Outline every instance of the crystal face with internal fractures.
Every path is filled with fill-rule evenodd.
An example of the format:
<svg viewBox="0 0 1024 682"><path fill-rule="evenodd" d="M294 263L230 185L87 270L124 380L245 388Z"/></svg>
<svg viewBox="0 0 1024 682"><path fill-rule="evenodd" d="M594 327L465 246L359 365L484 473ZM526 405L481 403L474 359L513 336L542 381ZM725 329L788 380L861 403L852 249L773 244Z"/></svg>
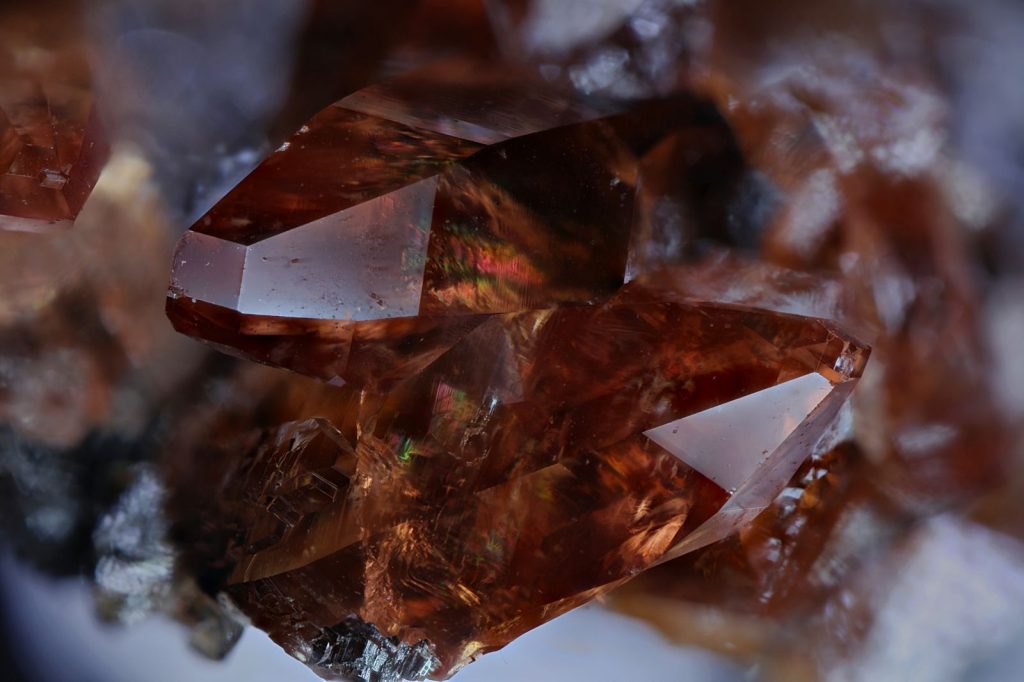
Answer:
<svg viewBox="0 0 1024 682"><path fill-rule="evenodd" d="M333 631L356 618L419 654L411 674L444 678L478 655L588 600L660 561L718 541L765 509L830 425L863 370L868 349L828 321L694 298L685 268L636 259L638 159L681 124L716 130L717 119L691 99L611 115L551 96L525 96L498 87L466 98L465 84L405 80L360 92L319 115L184 236L175 259L169 312L179 329L255 358L336 383L334 405L317 413L283 415L227 473L223 514L205 526L236 529L223 586L255 623L324 675L348 669L321 652Z"/></svg>
<svg viewBox="0 0 1024 682"><path fill-rule="evenodd" d="M353 615L410 645L429 641L442 664L433 673L444 676L482 651L501 646L519 634L587 600L658 561L723 538L768 505L833 418L854 384L866 352L819 320L722 305L676 300L670 293L633 282L604 304L496 315L407 382L388 392L361 391L348 409L354 427L318 418L289 422L264 435L263 443L239 462L226 487L243 531L226 587L243 610L293 652ZM338 402L355 391L338 388Z"/></svg>
<svg viewBox="0 0 1024 682"><path fill-rule="evenodd" d="M84 58L77 55L51 55L41 61L45 67L31 68L19 62L17 57L0 48L0 230L37 231L69 226L76 218L98 178L109 151L105 136L98 121L87 77L76 77L84 68Z"/></svg>

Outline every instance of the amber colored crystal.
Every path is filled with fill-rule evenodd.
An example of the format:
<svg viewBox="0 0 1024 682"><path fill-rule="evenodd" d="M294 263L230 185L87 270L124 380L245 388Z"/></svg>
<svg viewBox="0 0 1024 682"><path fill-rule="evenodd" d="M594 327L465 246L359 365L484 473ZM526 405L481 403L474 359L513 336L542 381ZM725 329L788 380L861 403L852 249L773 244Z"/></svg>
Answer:
<svg viewBox="0 0 1024 682"><path fill-rule="evenodd" d="M851 574L909 523L909 517L887 502L876 486L864 456L852 443L843 443L825 452L816 453L804 463L777 497L757 518L730 538L651 569L610 595L611 605L622 612L648 620L672 640L713 649L752 664L762 660L778 643L780 633L803 633L806 619L816 617L823 603L840 599Z"/></svg>
<svg viewBox="0 0 1024 682"><path fill-rule="evenodd" d="M695 274L646 246L652 231L636 206L637 188L657 186L643 171L663 168L664 156L689 156L677 195L697 216L714 214L702 188L701 162L731 169L733 146L712 108L685 96L621 112L478 71L444 69L407 76L358 92L320 113L198 222L178 246L167 310L178 329L256 359L342 385L311 410L284 409L229 455L222 500L203 524L229 536L225 552L206 561L219 566L221 585L258 626L325 675L345 673L338 647L357 619L398 642L391 654L429 649L437 659L429 674L443 678L477 656L586 601L654 564L716 542L748 523L774 499L835 418L862 372L868 349L828 321L703 297Z"/></svg>
<svg viewBox="0 0 1024 682"><path fill-rule="evenodd" d="M353 615L410 645L427 640L441 663L431 674L443 678L476 656L581 603L663 559L720 540L758 515L786 482L842 406L866 357L866 350L822 321L730 305L692 302L664 286L650 287L636 280L603 304L493 315L416 375L389 392L336 389L311 410L283 412L293 419L259 434L248 454L228 453L221 506L203 523L206 528L238 529L227 552L223 586L255 623L296 654L330 673L312 645Z"/></svg>
<svg viewBox="0 0 1024 682"><path fill-rule="evenodd" d="M37 231L70 225L77 216L96 182L108 155L108 147L95 110L84 54L77 49L31 55L31 49L5 44L0 50L0 230Z"/></svg>
<svg viewBox="0 0 1024 682"><path fill-rule="evenodd" d="M568 303L585 303L614 293L624 281L667 260L650 256L631 236L649 234L644 211L633 209L647 186L643 173L662 139L700 141L686 148L688 163L680 165L680 202L701 218L726 219L694 180L710 170L734 173L738 164L730 136L711 106L682 96L619 115L606 105L579 100L514 73L499 77L470 67L448 65L363 89L321 112L212 209L182 238L173 265L169 314L178 329L257 359L333 382L391 381L427 364L492 315Z"/></svg>
<svg viewBox="0 0 1024 682"><path fill-rule="evenodd" d="M855 448L846 443L840 447L812 458L803 464L787 487L755 521L731 538L650 570L616 595L623 607L628 609L630 596L640 592L697 604L705 604L717 609L758 614L779 614L791 601L809 598L809 593L823 590L807 575L821 555L841 515L855 505L859 495L857 470L863 463Z"/></svg>

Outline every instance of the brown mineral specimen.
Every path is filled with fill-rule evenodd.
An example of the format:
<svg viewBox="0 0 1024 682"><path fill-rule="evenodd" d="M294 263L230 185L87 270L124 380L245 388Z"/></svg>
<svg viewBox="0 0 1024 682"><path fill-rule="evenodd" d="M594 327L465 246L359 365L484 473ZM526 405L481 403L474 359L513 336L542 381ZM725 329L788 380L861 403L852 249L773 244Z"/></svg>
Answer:
<svg viewBox="0 0 1024 682"><path fill-rule="evenodd" d="M837 598L852 573L907 525L908 517L898 512L872 484L868 463L852 444L846 442L826 452L813 454L771 505L737 535L668 563L655 567L611 595L611 605L619 611L648 620L674 641L711 648L753 664L763 660L786 632L802 632L804 619L818 617L821 604Z"/></svg>
<svg viewBox="0 0 1024 682"><path fill-rule="evenodd" d="M658 561L720 539L755 517L789 478L841 407L865 358L864 350L820 321L726 305L688 301L635 281L603 304L494 315L415 376L388 393L343 388L294 420L267 431L245 456L224 454L237 465L223 477L222 506L205 524L216 531L235 528L222 586L255 622L297 655L331 673L330 661L317 660L315 643L353 615L411 646L426 639L441 662L432 675L446 676L481 652L500 647L519 634L587 600Z"/></svg>
<svg viewBox="0 0 1024 682"><path fill-rule="evenodd" d="M86 55L81 45L58 41L56 46L34 41L44 32L27 17L20 15L17 7L0 12L0 40L4 41L0 49L0 230L39 231L70 225L77 217L97 180L110 150L95 110ZM64 26L68 18L51 16L54 22Z"/></svg>
<svg viewBox="0 0 1024 682"><path fill-rule="evenodd" d="M78 442L96 425L109 417L112 407L112 387L119 375L125 371L125 359L116 341L94 315L95 300L90 292L64 292L59 294L34 316L17 324L0 326L0 424L9 425L33 439L52 445L70 446Z"/></svg>
<svg viewBox="0 0 1024 682"><path fill-rule="evenodd" d="M653 569L627 587L626 591L642 590L668 597L730 610L772 614L792 598L804 598L811 585L808 575L823 550L833 528L857 495L855 468L862 465L853 447L844 445L804 462L792 481L766 511L737 535L702 551L692 553L676 562Z"/></svg>
<svg viewBox="0 0 1024 682"><path fill-rule="evenodd" d="M343 657L359 628L374 627L369 642L391 666L379 674L446 677L474 658L660 562L726 538L768 506L835 419L866 363L867 348L828 321L695 296L702 288L689 271L640 254L647 233L633 210L646 155L666 138L695 159L730 158L730 141L711 108L683 96L618 113L475 71L445 69L407 76L357 93L322 112L197 223L176 251L168 310L178 329L254 358L344 386L318 389L316 405L277 404L262 433L232 438L221 466L219 502L192 523L226 544L199 560L255 623L325 675L348 674L356 663ZM692 191L682 203L698 207L704 192Z"/></svg>
<svg viewBox="0 0 1024 682"><path fill-rule="evenodd" d="M620 115L511 74L500 77L471 68L447 66L367 88L324 110L201 219L181 241L174 261L169 312L177 328L260 360L331 381L395 380L431 361L491 315L568 303L584 303L613 293L629 277L659 264L631 239L631 233L646 234L643 211L633 215L637 187L644 184L644 160L661 139L697 140L681 179L702 178L701 169L735 171L735 148L713 109L689 97L678 97ZM697 214L722 215L703 203L709 194L683 183L682 200Z"/></svg>

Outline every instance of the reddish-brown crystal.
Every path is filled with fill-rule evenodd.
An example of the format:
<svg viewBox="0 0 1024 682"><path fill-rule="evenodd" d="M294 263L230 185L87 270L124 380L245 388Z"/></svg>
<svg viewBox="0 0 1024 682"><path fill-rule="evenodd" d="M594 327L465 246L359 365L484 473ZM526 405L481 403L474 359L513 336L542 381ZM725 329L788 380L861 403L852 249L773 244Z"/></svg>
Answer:
<svg viewBox="0 0 1024 682"><path fill-rule="evenodd" d="M657 260L629 256L632 231L645 232L642 214L634 218L635 196L643 169L639 162L663 136L684 133L702 141L689 155L715 167L734 169L735 150L717 115L705 104L684 96L619 115L512 74L499 77L462 65L446 65L365 89L333 105L313 119L197 223L183 239L176 254L168 309L177 328L260 360L331 381L359 382L399 378L404 361L391 362L387 373L371 367L378 359L409 353L429 362L490 315L594 300L614 293L628 276L656 266ZM697 205L705 192L679 199Z"/></svg>
<svg viewBox="0 0 1024 682"><path fill-rule="evenodd" d="M37 231L70 225L78 214L94 186L108 154L108 147L95 110L85 55L80 48L46 49L34 44L23 35L8 35L8 31L23 25L15 20L13 27L0 31L4 44L0 49L0 230ZM0 16L4 21L18 17Z"/></svg>
<svg viewBox="0 0 1024 682"><path fill-rule="evenodd" d="M226 586L245 612L288 648L299 653L321 632L353 615L410 644L427 639L442 662L435 675L445 676L480 652L502 646L520 633L587 600L667 556L723 538L766 507L837 413L864 361L864 350L818 320L712 303L694 303L635 281L603 304L491 316L431 364L392 391L379 393L342 388L269 431L226 477L224 504L206 524L240 531L228 554ZM653 432L666 424L683 434L719 409L725 417L713 445L659 439ZM743 451L727 427L746 405L744 437L764 442L764 447ZM711 481L723 460L745 475L727 490ZM802 401L778 392L810 385Z"/></svg>
<svg viewBox="0 0 1024 682"><path fill-rule="evenodd" d="M720 624L743 621L762 639L770 639L771 628L799 619L836 590L838 582L857 560L841 538L851 525L871 526L867 517L884 515L887 523L899 519L864 474L868 464L854 445L845 442L828 452L817 454L802 465L788 485L758 518L731 538L653 569L614 594L615 605L622 610L659 621L658 609L665 610L661 624L668 635L676 638L682 629L707 646L727 650L734 641L729 633L719 642L713 641ZM757 649L740 647L730 652L743 658L756 657ZM710 611L718 615L718 621L702 623L699 615Z"/></svg>
<svg viewBox="0 0 1024 682"><path fill-rule="evenodd" d="M695 296L712 288L645 246L652 232L636 204L637 187L657 188L665 156L683 156L677 200L703 224L714 223L700 164L735 172L734 147L711 108L683 96L616 114L550 91L461 69L415 74L350 96L317 116L195 225L178 246L168 308L177 329L251 357L338 384L314 407L280 409L222 475L225 498L203 523L228 536L226 554L206 558L221 567L221 584L261 628L327 675L337 668L317 645L355 617L411 647L425 639L440 661L432 674L443 678L470 660L662 561L714 543L744 526L771 503L835 418L863 369L868 350L828 321Z"/></svg>
<svg viewBox="0 0 1024 682"><path fill-rule="evenodd" d="M909 6L874 3L762 3L731 0L707 3L714 33L688 81L716 101L730 124L759 192L753 205L736 205L756 218L753 243L765 261L804 271L838 277L826 302L804 294L800 305L834 307L864 330L874 347L872 364L856 395L849 437L854 441L837 452L858 453L842 478L828 474L809 488L796 478L768 510L736 538L666 564L626 588L617 605L657 623L679 641L721 648L749 661L763 660L787 631L803 662L811 649L803 633L820 628L830 611L850 610L851 577L865 559L903 531L912 513L933 512L970 499L999 479L1001 468L1012 460L1002 408L990 385L990 360L978 327L980 271L972 271L972 244L986 227L950 194L950 175L962 171L950 141L949 101L918 51L928 40L927 15L904 16ZM894 50L886 28L912 25L922 43ZM857 639L848 623L816 641L840 651ZM762 287L719 280L719 291L745 290L763 298ZM827 503L804 506L814 488L830 489ZM696 231L676 233L684 243L710 235L705 225ZM800 513L781 513L797 504Z"/></svg>

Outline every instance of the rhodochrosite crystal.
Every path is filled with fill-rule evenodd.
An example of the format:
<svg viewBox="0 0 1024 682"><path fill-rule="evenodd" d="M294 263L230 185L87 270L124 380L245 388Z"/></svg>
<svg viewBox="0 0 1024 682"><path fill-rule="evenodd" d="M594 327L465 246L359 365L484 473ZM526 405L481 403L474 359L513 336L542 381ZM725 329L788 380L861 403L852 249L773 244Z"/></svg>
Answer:
<svg viewBox="0 0 1024 682"><path fill-rule="evenodd" d="M517 635L589 599L661 559L718 540L752 518L772 500L832 420L853 384L866 352L822 321L720 304L688 302L671 291L635 283L602 304L494 316L415 376L388 392L331 389L320 405L260 434L248 455L229 449L221 455L237 463L224 477L222 515L206 520L207 527L237 529L228 557L224 587L256 624L324 673L344 670L326 649L353 615L412 647L426 640L440 661L431 674L444 677L480 652L501 646Z"/></svg>
<svg viewBox="0 0 1024 682"><path fill-rule="evenodd" d="M738 161L727 130L711 106L684 96L620 115L515 77L499 77L451 66L367 88L324 110L204 216L181 241L174 261L169 312L177 328L259 360L333 382L379 383L401 379L433 360L492 315L590 301L614 293L630 275L657 264L630 236L656 232L648 220L645 171L670 167L680 180L679 199L695 219L726 220L715 191L690 178L716 174L726 184ZM680 147L677 160L667 163L662 158Z"/></svg>
<svg viewBox="0 0 1024 682"><path fill-rule="evenodd" d="M222 585L254 622L324 675L359 674L371 658L384 678L447 676L471 660L662 561L726 537L768 506L830 426L863 370L868 349L829 321L700 298L691 272L646 248L645 169L672 152L689 159L680 169L729 155L729 142L712 108L684 97L619 113L471 73L433 72L366 89L323 111L197 223L182 240L175 258L169 313L179 329L254 358L335 383L314 411L280 410L270 426L235 447L223 478L223 500L204 525L231 536L221 564ZM673 189L695 213L714 213L690 186Z"/></svg>

